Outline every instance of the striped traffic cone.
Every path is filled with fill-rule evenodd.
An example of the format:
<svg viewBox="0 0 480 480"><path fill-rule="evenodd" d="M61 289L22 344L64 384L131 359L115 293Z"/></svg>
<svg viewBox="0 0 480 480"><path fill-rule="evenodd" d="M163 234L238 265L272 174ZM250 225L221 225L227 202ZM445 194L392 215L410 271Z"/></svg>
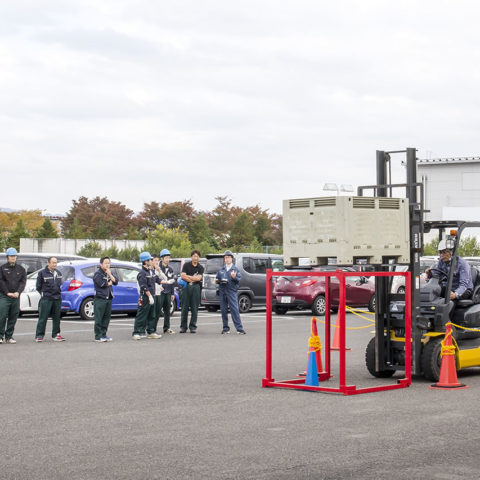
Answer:
<svg viewBox="0 0 480 480"><path fill-rule="evenodd" d="M455 361L455 348L452 343L452 334L451 323L446 323L446 332L445 337L442 343L441 356L441 364L439 380L436 384L431 385L429 389L461 389L468 388L468 386L458 382Z"/></svg>

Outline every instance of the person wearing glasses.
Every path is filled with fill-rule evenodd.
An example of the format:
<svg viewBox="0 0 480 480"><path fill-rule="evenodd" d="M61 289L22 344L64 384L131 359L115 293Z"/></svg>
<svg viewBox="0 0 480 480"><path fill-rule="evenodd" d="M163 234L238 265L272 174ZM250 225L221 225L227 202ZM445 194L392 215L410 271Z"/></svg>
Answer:
<svg viewBox="0 0 480 480"><path fill-rule="evenodd" d="M470 266L464 259L457 255L456 260L455 271L453 277L450 295L450 299L453 300L470 299L474 290ZM453 258L453 249L447 247L447 243L446 240L440 240L438 247L440 258L437 264L431 269L427 269L426 272L430 277L431 270L436 269L445 273L445 276L442 275L440 279L440 283L442 287L442 296L444 296L450 270Z"/></svg>

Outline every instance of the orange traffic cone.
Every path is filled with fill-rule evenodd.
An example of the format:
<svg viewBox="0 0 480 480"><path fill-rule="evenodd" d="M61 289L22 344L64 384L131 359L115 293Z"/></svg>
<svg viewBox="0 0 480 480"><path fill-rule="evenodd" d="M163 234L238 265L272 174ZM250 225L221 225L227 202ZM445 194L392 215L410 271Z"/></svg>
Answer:
<svg viewBox="0 0 480 480"><path fill-rule="evenodd" d="M447 322L446 329L445 340L442 343L441 357L442 357L439 380L436 384L431 385L429 389L461 389L468 388L467 385L459 383L457 377L455 361L455 348L452 343L452 335L451 324Z"/></svg>
<svg viewBox="0 0 480 480"><path fill-rule="evenodd" d="M337 321L335 325L334 339L333 340L332 345L329 350L340 350L340 329L338 325L338 318L339 312L337 315ZM351 351L351 348L347 347L345 347L346 352L347 351Z"/></svg>

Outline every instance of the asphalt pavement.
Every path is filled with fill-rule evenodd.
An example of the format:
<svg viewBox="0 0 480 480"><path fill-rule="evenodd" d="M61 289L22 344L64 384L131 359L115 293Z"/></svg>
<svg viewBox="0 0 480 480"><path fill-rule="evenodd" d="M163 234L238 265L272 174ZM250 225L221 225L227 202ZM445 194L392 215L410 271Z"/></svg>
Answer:
<svg viewBox="0 0 480 480"><path fill-rule="evenodd" d="M0 479L326 479L471 479L479 477L476 443L480 436L477 409L480 386L480 369L472 369L459 378L471 388L456 391L430 390L428 381L416 378L411 388L350 396L260 387L265 373L265 311L258 310L242 316L247 335L221 335L220 313L200 313L198 334L175 334L156 340L131 341L133 318L114 316L109 332L114 342L97 344L93 340L93 324L72 316L62 320L62 333L68 340L58 344L49 339L40 345L33 342L37 317L23 317L18 320L15 336L17 345L0 345L1 396ZM276 380L292 378L306 367L311 315L296 313L274 317L274 376ZM364 363L364 352L372 330L367 320L348 314L348 325L367 328L347 331L347 343L353 350L347 354L347 381L360 387L391 383L396 379L379 380L369 376ZM335 353L332 386L338 378ZM178 332L179 312L173 318L172 326Z"/></svg>

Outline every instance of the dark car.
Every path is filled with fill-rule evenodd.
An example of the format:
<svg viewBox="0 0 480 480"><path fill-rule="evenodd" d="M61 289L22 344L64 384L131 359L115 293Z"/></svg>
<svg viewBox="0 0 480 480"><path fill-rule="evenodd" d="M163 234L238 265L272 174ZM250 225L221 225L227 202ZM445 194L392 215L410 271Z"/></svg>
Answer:
<svg viewBox="0 0 480 480"><path fill-rule="evenodd" d="M278 314L284 314L289 310L295 310L311 309L314 315L320 316L325 314L325 277L312 277L307 275L295 277L277 277L273 290L273 297L274 311ZM373 277L368 278L363 276L347 276L346 281L346 304L351 307L368 307L371 312L375 310L375 286ZM339 283L337 277L331 277L329 296L331 309L334 311L338 310L339 300ZM335 271L338 267L327 266L313 268L312 271ZM353 268L346 267L343 271L357 271Z"/></svg>

